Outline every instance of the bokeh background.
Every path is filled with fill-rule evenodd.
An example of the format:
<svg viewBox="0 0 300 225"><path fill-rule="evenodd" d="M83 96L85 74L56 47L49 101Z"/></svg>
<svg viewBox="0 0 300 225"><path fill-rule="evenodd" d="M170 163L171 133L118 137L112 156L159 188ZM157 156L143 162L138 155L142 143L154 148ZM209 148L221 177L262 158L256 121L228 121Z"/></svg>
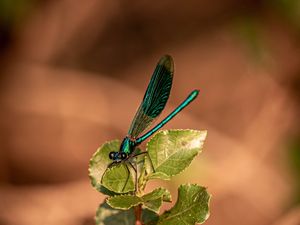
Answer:
<svg viewBox="0 0 300 225"><path fill-rule="evenodd" d="M89 159L95 150L105 141L124 137L145 90L156 63L163 54L171 54L175 61L175 76L170 100L161 118L181 102L192 89L198 88L202 91L198 99L168 124L165 128L181 128L208 129L208 136L203 153L194 160L190 168L169 182L163 183L175 196L178 184L190 182L207 186L213 197L211 203L211 215L206 224L211 225L227 224L234 225L300 225L300 219L300 0L234 0L146 1L62 0L58 1L36 0L0 0L0 7L0 225L87 225L94 224L93 218L97 207L105 198L91 187L87 173ZM152 182L153 187L162 183Z"/></svg>

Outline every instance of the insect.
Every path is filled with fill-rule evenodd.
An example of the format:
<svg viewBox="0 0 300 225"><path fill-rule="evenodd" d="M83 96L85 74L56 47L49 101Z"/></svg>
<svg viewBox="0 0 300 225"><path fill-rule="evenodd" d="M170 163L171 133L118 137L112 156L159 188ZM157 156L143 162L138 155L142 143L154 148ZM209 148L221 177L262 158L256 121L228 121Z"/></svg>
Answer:
<svg viewBox="0 0 300 225"><path fill-rule="evenodd" d="M137 155L147 153L145 152L135 154L135 148L161 128L167 123L183 109L193 101L197 96L200 90L193 90L183 102L176 108L166 117L154 127L144 134L140 136L139 135L148 128L153 121L159 116L165 107L169 97L173 79L174 67L174 63L172 57L168 55L164 55L159 61L154 71L145 93L142 101L137 111L129 129L128 133L121 143L119 151L113 151L109 153L109 158L113 160L113 164L128 160L130 158L137 156Z"/></svg>

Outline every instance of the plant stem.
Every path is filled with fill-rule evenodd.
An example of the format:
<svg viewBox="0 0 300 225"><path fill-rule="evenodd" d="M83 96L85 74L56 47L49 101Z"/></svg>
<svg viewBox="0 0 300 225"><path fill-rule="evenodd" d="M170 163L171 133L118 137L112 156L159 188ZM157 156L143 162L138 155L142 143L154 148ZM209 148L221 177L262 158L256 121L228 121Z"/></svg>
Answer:
<svg viewBox="0 0 300 225"><path fill-rule="evenodd" d="M136 222L135 220L135 225L142 225L141 217L142 211L142 205L139 205L137 206L134 207Z"/></svg>
<svg viewBox="0 0 300 225"><path fill-rule="evenodd" d="M142 205L138 205L134 207L135 216L136 222L135 220L135 225L142 225L141 217L142 211ZM135 195L140 192L138 182L138 169L137 160L135 160L135 166L136 170L135 177Z"/></svg>

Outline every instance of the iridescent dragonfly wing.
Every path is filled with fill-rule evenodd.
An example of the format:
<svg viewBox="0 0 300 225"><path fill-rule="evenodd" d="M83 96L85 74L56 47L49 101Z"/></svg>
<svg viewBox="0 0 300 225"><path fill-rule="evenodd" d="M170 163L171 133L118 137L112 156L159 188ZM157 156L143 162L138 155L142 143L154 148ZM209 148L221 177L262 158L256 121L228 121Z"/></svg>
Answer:
<svg viewBox="0 0 300 225"><path fill-rule="evenodd" d="M137 111L129 129L128 133L130 137L135 138L139 136L144 130L148 128L155 118L159 116L164 108L167 102L169 97L173 79L174 65L172 57L168 55L166 55L161 58L156 67L149 83L142 102Z"/></svg>

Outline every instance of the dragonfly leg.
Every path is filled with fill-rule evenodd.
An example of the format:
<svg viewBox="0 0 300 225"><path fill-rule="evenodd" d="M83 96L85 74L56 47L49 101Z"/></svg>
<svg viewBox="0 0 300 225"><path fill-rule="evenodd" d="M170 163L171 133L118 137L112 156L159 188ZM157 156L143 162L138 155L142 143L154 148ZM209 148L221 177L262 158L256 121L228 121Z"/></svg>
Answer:
<svg viewBox="0 0 300 225"><path fill-rule="evenodd" d="M146 150L145 152L138 153L134 155L130 156L131 157L129 158L134 157L144 154L147 154L150 162L151 164L151 166L154 172L155 172L154 166L152 161L149 156L149 154Z"/></svg>
<svg viewBox="0 0 300 225"><path fill-rule="evenodd" d="M123 186L122 190L123 192L125 188L127 184L127 183L129 180L131 173L130 175L130 171L126 163L124 163L124 164L126 168L128 173L128 178L127 176L126 181L124 187Z"/></svg>
<svg viewBox="0 0 300 225"><path fill-rule="evenodd" d="M100 184L101 183L102 184L103 177L107 170L117 164L119 163L115 161L114 161L109 164L108 165L101 178Z"/></svg>
<svg viewBox="0 0 300 225"><path fill-rule="evenodd" d="M112 162L109 164L108 164L107 168L111 168L114 164L118 164L118 162L114 161Z"/></svg>
<svg viewBox="0 0 300 225"><path fill-rule="evenodd" d="M135 172L136 173L137 173L137 169L133 166L131 162L128 161L129 165L132 167Z"/></svg>
<svg viewBox="0 0 300 225"><path fill-rule="evenodd" d="M137 191L137 185L138 181L137 176L138 178L137 170L138 169L134 167L131 162L128 161L129 164L135 172L135 191Z"/></svg>

